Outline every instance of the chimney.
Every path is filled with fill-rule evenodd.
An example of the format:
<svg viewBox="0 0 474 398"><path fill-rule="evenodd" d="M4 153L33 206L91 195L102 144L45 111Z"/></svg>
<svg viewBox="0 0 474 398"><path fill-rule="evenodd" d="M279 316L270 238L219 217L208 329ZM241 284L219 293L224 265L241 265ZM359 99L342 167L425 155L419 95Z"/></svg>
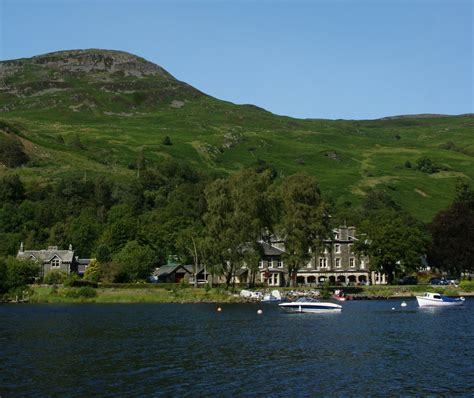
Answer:
<svg viewBox="0 0 474 398"><path fill-rule="evenodd" d="M69 251L70 251L74 250L72 248L72 244L70 244L69 247Z"/></svg>

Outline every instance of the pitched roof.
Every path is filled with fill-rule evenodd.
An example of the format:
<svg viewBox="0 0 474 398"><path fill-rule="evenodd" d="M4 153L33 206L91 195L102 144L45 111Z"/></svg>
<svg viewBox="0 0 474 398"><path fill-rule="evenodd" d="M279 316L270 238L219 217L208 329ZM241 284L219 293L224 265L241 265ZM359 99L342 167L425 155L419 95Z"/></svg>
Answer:
<svg viewBox="0 0 474 398"><path fill-rule="evenodd" d="M181 269L186 272L189 273L193 273L192 266L185 265L181 265L177 264L179 265L165 265L155 269L155 270L152 275L157 277L170 275L171 274Z"/></svg>
<svg viewBox="0 0 474 398"><path fill-rule="evenodd" d="M27 259L32 258L36 260L45 262L49 262L56 256L63 262L71 263L74 258L74 251L66 250L49 249L47 250L27 250L18 253L17 258Z"/></svg>
<svg viewBox="0 0 474 398"><path fill-rule="evenodd" d="M263 242L261 242L261 246L263 247L264 251L264 255L269 256L279 256L283 254L285 252L267 243Z"/></svg>

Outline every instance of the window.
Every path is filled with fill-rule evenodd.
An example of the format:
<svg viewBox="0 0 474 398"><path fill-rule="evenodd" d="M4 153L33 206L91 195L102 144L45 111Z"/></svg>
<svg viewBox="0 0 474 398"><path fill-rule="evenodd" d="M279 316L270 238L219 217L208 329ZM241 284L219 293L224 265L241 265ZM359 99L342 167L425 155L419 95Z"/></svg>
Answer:
<svg viewBox="0 0 474 398"><path fill-rule="evenodd" d="M365 260L362 259L360 265L360 269L365 269Z"/></svg>
<svg viewBox="0 0 474 398"><path fill-rule="evenodd" d="M282 260L278 260L278 268L283 268L283 261Z"/></svg>
<svg viewBox="0 0 474 398"><path fill-rule="evenodd" d="M349 261L350 268L355 268L355 258L350 258Z"/></svg>
<svg viewBox="0 0 474 398"><path fill-rule="evenodd" d="M334 239L335 237L335 240L339 240L339 233L336 232L335 235Z"/></svg>
<svg viewBox="0 0 474 398"><path fill-rule="evenodd" d="M268 266L269 268L273 268L273 261L271 260L268 261Z"/></svg>
<svg viewBox="0 0 474 398"><path fill-rule="evenodd" d="M335 261L335 267L337 268L341 268L341 260L340 258L336 258Z"/></svg>
<svg viewBox="0 0 474 398"><path fill-rule="evenodd" d="M353 244L348 244L348 247L349 253L353 253Z"/></svg>
<svg viewBox="0 0 474 398"><path fill-rule="evenodd" d="M341 253L341 246L340 244L336 244L334 245L335 253Z"/></svg>
<svg viewBox="0 0 474 398"><path fill-rule="evenodd" d="M51 260L51 267L60 267L61 263L60 259L57 257L55 257L55 258Z"/></svg>
<svg viewBox="0 0 474 398"><path fill-rule="evenodd" d="M320 257L319 260L319 267L322 268L327 268L327 258L323 257Z"/></svg>
<svg viewBox="0 0 474 398"><path fill-rule="evenodd" d="M259 268L264 268L264 263L262 259L259 263Z"/></svg>

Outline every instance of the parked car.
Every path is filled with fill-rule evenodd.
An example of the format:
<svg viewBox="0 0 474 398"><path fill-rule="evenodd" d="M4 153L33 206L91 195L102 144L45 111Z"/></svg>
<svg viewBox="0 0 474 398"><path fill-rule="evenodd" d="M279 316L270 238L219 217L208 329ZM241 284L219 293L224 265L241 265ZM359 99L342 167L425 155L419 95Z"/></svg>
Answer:
<svg viewBox="0 0 474 398"><path fill-rule="evenodd" d="M431 278L428 283L431 285L448 285L449 283L446 279L442 278Z"/></svg>
<svg viewBox="0 0 474 398"><path fill-rule="evenodd" d="M446 280L449 285L453 285L457 287L459 284L459 280L454 277L447 277Z"/></svg>
<svg viewBox="0 0 474 398"><path fill-rule="evenodd" d="M398 284L401 285L414 285L418 283L418 279L414 276L404 276L398 280Z"/></svg>

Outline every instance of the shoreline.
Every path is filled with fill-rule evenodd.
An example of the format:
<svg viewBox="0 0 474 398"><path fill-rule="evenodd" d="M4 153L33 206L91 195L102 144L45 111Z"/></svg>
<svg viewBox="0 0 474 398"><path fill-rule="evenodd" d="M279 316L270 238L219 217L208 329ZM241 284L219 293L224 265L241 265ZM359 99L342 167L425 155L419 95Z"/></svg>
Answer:
<svg viewBox="0 0 474 398"><path fill-rule="evenodd" d="M220 288L206 288L181 287L177 288L150 286L136 288L130 287L122 288L106 287L84 289L71 287L57 287L33 286L29 289L30 294L24 296L24 300L13 300L0 302L16 304L26 303L31 304L68 304L79 303L102 304L124 304L143 303L166 304L214 304L247 303L261 304L261 301L244 298L239 295L239 290L233 291ZM383 286L382 288L376 287L363 288L360 292L352 293L350 287L345 292L348 297L353 296L347 301L372 300L405 299L414 298L426 291L430 291L453 296L474 297L474 292L463 291L459 288L442 289L425 286L419 286L415 288L410 288L398 286ZM326 290L320 289L323 291L322 300L331 300L327 293L333 289ZM288 296L289 288L280 289L284 296ZM309 289L296 289L301 292Z"/></svg>

